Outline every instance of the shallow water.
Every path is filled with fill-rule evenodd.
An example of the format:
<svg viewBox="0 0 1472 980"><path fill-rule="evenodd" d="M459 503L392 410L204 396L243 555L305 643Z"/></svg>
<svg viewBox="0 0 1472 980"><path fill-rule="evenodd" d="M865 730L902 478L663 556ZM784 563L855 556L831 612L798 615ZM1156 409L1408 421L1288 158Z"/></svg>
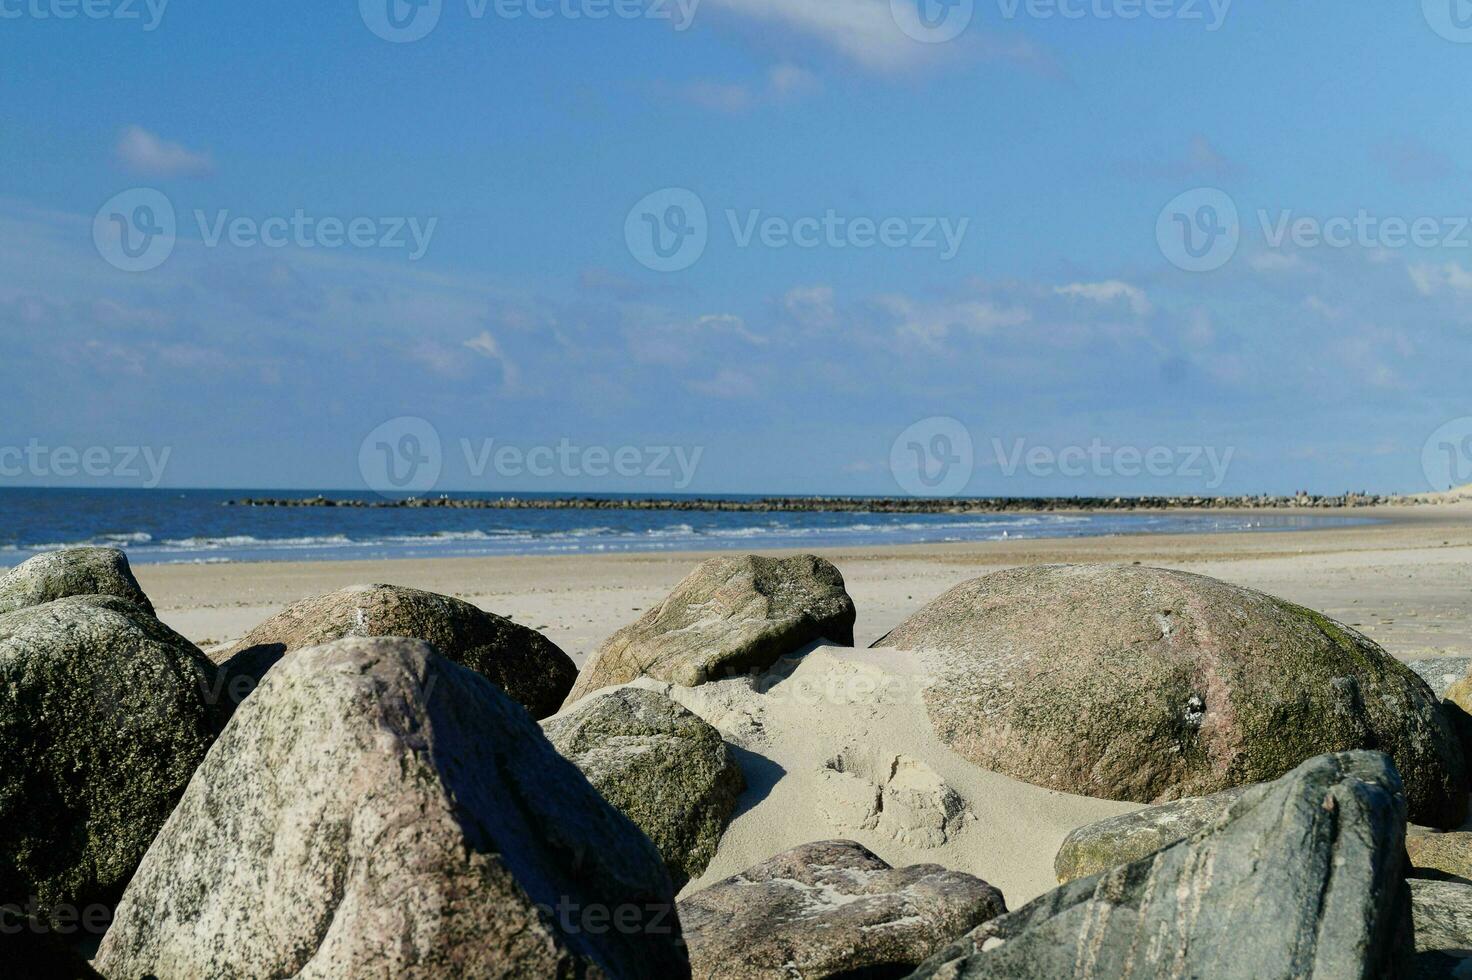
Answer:
<svg viewBox="0 0 1472 980"><path fill-rule="evenodd" d="M226 507L225 501L247 497L307 497L316 493L262 490L121 490L0 488L0 566L15 564L37 552L78 545L113 545L126 549L132 561L142 563L367 559L536 554L830 547L1150 533L1250 532L1369 523L1361 519L1266 512L1246 515L1190 512L1141 514L997 514L727 513L694 511L278 508ZM328 498L354 499L354 493L325 493Z"/></svg>

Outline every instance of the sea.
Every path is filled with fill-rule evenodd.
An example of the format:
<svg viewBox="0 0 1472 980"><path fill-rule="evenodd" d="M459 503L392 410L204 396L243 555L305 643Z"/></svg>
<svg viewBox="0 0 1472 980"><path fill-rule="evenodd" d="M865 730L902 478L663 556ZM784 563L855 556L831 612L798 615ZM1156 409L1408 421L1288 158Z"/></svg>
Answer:
<svg viewBox="0 0 1472 980"><path fill-rule="evenodd" d="M753 550L989 541L1016 538L1061 538L1151 533L1230 533L1293 530L1362 523L1367 520L1276 512L1233 514L1198 512L1064 514L956 514L774 513L625 510L518 510L427 508L228 507L227 502L249 497L362 499L362 493L245 489L60 489L0 488L0 567L16 564L37 553L75 546L114 546L124 549L133 563L204 563L414 558L742 549ZM557 494L517 494L524 499ZM735 495L719 498L704 499L760 499Z"/></svg>

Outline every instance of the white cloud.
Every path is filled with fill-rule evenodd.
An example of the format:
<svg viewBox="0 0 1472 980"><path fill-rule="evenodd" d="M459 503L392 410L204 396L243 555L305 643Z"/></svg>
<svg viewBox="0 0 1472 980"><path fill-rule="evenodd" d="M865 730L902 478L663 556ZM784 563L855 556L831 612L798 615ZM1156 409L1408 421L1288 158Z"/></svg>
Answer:
<svg viewBox="0 0 1472 980"><path fill-rule="evenodd" d="M780 64L768 69L768 89L775 97L788 98L811 94L821 89L821 81L815 74L801 67L789 64Z"/></svg>
<svg viewBox="0 0 1472 980"><path fill-rule="evenodd" d="M1135 314L1141 316L1149 315L1153 311L1153 307L1144 291L1119 279L1093 283L1076 283L1054 288L1056 294L1084 299L1103 305L1111 304L1122 300L1126 302Z"/></svg>
<svg viewBox="0 0 1472 980"><path fill-rule="evenodd" d="M710 4L732 13L771 24L778 24L797 34L822 43L864 67L885 72L911 67L933 53L936 46L917 42L902 32L892 15L889 0L718 0L707 0Z"/></svg>
<svg viewBox="0 0 1472 980"><path fill-rule="evenodd" d="M194 152L177 143L166 141L137 125L126 127L120 136L115 148L118 159L130 170L140 176L158 178L206 175L213 172L214 164L210 154Z"/></svg>
<svg viewBox="0 0 1472 980"><path fill-rule="evenodd" d="M833 288L825 284L790 288L779 302L785 315L801 327L816 330L825 330L837 326L838 319Z"/></svg>
<svg viewBox="0 0 1472 980"><path fill-rule="evenodd" d="M1449 262L1443 265L1428 264L1408 266L1408 272L1418 292L1424 296L1430 296L1445 291L1460 293L1472 292L1472 272L1455 262Z"/></svg>
<svg viewBox="0 0 1472 980"><path fill-rule="evenodd" d="M1032 313L1020 307L1004 307L982 300L925 306L916 303L907 297L893 294L879 297L875 301L879 308L899 320L896 334L936 345L954 331L986 336L1002 330L1024 325L1032 321Z"/></svg>
<svg viewBox="0 0 1472 980"><path fill-rule="evenodd" d="M687 388L695 393L717 398L745 398L754 396L757 392L756 384L750 376L744 373L730 369L722 369L713 377L707 380L687 382Z"/></svg>
<svg viewBox="0 0 1472 980"><path fill-rule="evenodd" d="M755 346L764 346L767 342L767 338L757 334L748 329L742 317L732 314L706 314L695 318L694 327L698 330L730 333Z"/></svg>
<svg viewBox="0 0 1472 980"><path fill-rule="evenodd" d="M673 86L663 84L657 87L659 91L672 93L678 99L704 109L730 114L744 113L762 105L788 102L811 95L822 89L821 80L808 70L794 65L780 64L769 69L764 82L754 84L721 82L707 79L699 79Z"/></svg>
<svg viewBox="0 0 1472 980"><path fill-rule="evenodd" d="M498 364L502 368L503 380L507 387L514 386L518 379L518 371L515 365L505 354L495 337L487 331L483 332L463 343L464 347Z"/></svg>

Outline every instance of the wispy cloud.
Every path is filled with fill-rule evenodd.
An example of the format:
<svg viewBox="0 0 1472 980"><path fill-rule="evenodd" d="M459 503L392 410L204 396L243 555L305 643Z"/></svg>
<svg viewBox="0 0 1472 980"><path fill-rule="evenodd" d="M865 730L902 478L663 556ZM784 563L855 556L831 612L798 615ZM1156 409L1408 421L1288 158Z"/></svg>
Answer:
<svg viewBox="0 0 1472 980"><path fill-rule="evenodd" d="M1205 135L1193 134L1184 148L1172 154L1158 158L1124 161L1118 168L1124 175L1138 179L1156 179L1185 180L1189 179L1222 180L1241 174L1244 169L1225 154Z"/></svg>
<svg viewBox="0 0 1472 980"><path fill-rule="evenodd" d="M794 65L782 64L770 68L762 80L754 83L717 81L708 79L698 79L682 83L662 83L655 88L660 98L670 97L706 110L729 114L740 114L762 106L783 104L813 95L822 89L821 79L808 70Z"/></svg>
<svg viewBox="0 0 1472 980"><path fill-rule="evenodd" d="M1109 280L1101 282L1068 284L1055 289L1056 294L1087 300L1103 306L1124 301L1136 315L1147 316L1153 311L1153 307L1144 290L1120 280Z"/></svg>
<svg viewBox="0 0 1472 980"><path fill-rule="evenodd" d="M925 43L902 30L890 0L705 0L705 9L713 9L762 25L764 38L773 38L783 46L795 40L814 42L863 69L884 73L897 73L943 62L973 60L1008 63L1041 75L1061 77L1063 73L1053 56L1025 38L1013 36L1004 38L987 33L973 21L960 36L946 43Z"/></svg>
<svg viewBox="0 0 1472 980"><path fill-rule="evenodd" d="M121 133L115 147L117 158L129 171L139 176L153 178L165 178L209 175L214 169L214 162L210 154L192 151L177 143L165 140L138 125L131 125Z"/></svg>

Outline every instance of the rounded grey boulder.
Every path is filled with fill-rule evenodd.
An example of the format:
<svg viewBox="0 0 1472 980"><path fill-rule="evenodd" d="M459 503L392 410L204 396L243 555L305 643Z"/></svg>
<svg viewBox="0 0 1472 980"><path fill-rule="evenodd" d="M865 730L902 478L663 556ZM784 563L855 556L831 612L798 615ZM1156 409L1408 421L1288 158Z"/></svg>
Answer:
<svg viewBox="0 0 1472 980"><path fill-rule="evenodd" d="M351 638L293 653L268 674L259 689L242 703L197 773L128 887L95 964L108 977L396 977L418 980L446 977L689 977L671 885L657 850L626 818L604 802L577 769L557 754L525 711L482 675L450 662L421 641L393 638Z"/></svg>
<svg viewBox="0 0 1472 980"><path fill-rule="evenodd" d="M72 596L110 595L129 600L153 616L155 610L134 577L126 555L117 548L76 548L36 555L0 577L0 614Z"/></svg>
<svg viewBox="0 0 1472 980"><path fill-rule="evenodd" d="M568 655L540 633L458 599L424 591L388 585L357 586L299 601L260 625L227 649L211 654L225 671L227 692L238 704L286 653L347 637L395 636L424 640L444 656L489 678L538 719L555 713L577 676L576 666Z"/></svg>
<svg viewBox="0 0 1472 980"><path fill-rule="evenodd" d="M924 693L928 714L942 741L979 766L1039 785L1087 796L1153 803L1276 779L1308 758L1334 751L1375 748L1389 753L1404 780L1413 821L1433 826L1454 827L1467 816L1467 787L1463 756L1454 729L1423 680L1364 636L1319 614L1265 594L1197 575L1138 566L1085 565L1024 567L975 579L946 592L874 646L932 652L935 680Z"/></svg>
<svg viewBox="0 0 1472 980"><path fill-rule="evenodd" d="M664 601L612 635L585 666L565 704L570 705L591 692L646 676L688 687L753 670L764 670L782 657L820 638L851 647L856 610L836 566L811 554L778 559L748 554L707 559L682 581Z"/></svg>
<svg viewBox="0 0 1472 980"><path fill-rule="evenodd" d="M133 603L113 596L69 597L0 615L0 785L0 902L23 903L34 898L42 909L115 901L174 806L216 734L216 713L207 700L215 687L215 669L195 647Z"/></svg>
<svg viewBox="0 0 1472 980"><path fill-rule="evenodd" d="M931 864L895 869L859 844L849 841L824 841L800 846L687 897L678 904L695 975L703 980L785 980L789 978L902 977L940 947L978 925L1007 911L1001 892L980 879Z"/></svg>
<svg viewBox="0 0 1472 980"><path fill-rule="evenodd" d="M637 688L624 688L583 700L574 710L543 722L543 730L555 748L578 767L605 799L631 819L659 849L677 890L703 872L713 856L745 784L741 770L717 729L661 693Z"/></svg>

